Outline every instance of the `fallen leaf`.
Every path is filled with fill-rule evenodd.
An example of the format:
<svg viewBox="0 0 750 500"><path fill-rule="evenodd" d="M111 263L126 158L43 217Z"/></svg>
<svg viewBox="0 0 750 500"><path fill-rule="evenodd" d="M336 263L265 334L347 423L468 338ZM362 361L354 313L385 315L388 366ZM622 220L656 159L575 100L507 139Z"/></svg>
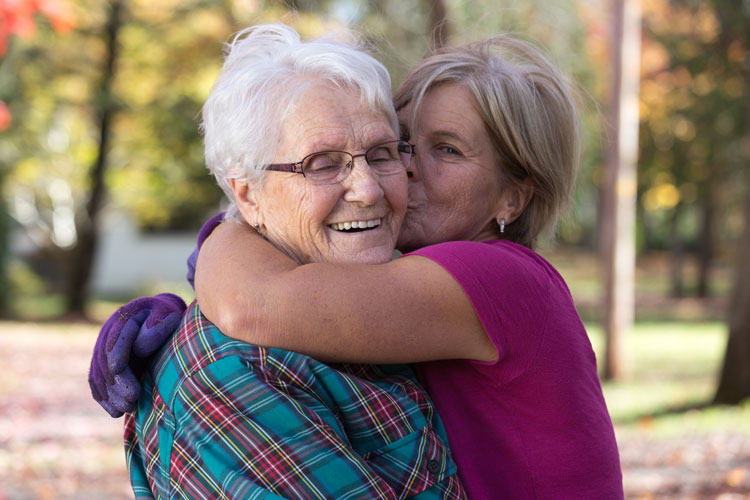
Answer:
<svg viewBox="0 0 750 500"><path fill-rule="evenodd" d="M748 467L737 467L729 472L726 477L726 482L730 487L735 487L741 484L745 479L748 474Z"/></svg>

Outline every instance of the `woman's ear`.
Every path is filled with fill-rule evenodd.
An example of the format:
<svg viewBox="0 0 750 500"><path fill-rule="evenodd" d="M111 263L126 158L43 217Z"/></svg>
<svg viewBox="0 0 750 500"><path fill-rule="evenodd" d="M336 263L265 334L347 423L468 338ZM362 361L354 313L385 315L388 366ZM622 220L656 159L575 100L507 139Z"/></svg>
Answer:
<svg viewBox="0 0 750 500"><path fill-rule="evenodd" d="M505 224L509 224L521 215L528 205L532 198L534 193L534 186L533 182L530 178L526 178L520 183L506 189L503 198L502 205L497 215L497 223L499 224L501 219L505 219Z"/></svg>
<svg viewBox="0 0 750 500"><path fill-rule="evenodd" d="M252 227L256 224L263 225L263 217L258 198L259 193L256 185L237 179L230 179L230 184L233 192L236 205L245 222Z"/></svg>

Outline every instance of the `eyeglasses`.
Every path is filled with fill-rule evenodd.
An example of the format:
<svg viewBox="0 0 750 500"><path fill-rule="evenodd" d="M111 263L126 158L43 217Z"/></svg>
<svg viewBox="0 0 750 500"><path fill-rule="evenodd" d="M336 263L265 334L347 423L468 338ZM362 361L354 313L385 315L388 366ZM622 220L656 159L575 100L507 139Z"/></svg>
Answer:
<svg viewBox="0 0 750 500"><path fill-rule="evenodd" d="M380 176L396 174L404 171L415 154L415 147L407 142L399 140L395 140L373 146L364 153L355 155L344 151L326 151L316 152L306 156L300 161L295 163L275 164L267 165L266 170L293 173L301 173L308 180L316 184L329 184L343 181L350 174L356 157L363 157L371 169Z"/></svg>

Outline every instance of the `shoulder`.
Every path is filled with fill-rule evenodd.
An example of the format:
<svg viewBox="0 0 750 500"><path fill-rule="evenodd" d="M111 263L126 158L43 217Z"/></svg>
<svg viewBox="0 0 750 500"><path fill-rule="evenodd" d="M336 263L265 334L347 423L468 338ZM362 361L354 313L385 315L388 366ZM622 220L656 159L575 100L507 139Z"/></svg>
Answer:
<svg viewBox="0 0 750 500"><path fill-rule="evenodd" d="M181 326L172 339L159 355L154 367L153 376L159 392L171 408L178 393L187 398L199 386L204 393L220 393L229 392L239 394L262 390L278 391L305 397L311 395L333 407L342 405L344 401L356 400L359 394L374 397L380 393L402 390L398 383L392 379L374 377L371 372L354 374L323 363L309 356L288 350L260 346L239 341L225 335L201 313L200 307L194 302L185 313Z"/></svg>
<svg viewBox="0 0 750 500"><path fill-rule="evenodd" d="M250 358L263 355L259 347L237 341L225 335L203 315L195 300L184 313L180 326L158 355L153 364L154 378L160 378L167 371L172 370L181 378L189 377L220 359L238 355L242 355Z"/></svg>
<svg viewBox="0 0 750 500"><path fill-rule="evenodd" d="M194 301L185 312L179 328L153 360L150 367L150 373L159 394L171 409L179 392L184 391L185 384L197 378L212 382L208 385L216 389L237 384L240 379L250 384L252 380L259 380L268 383L289 379L293 375L296 383L303 383L304 368L309 366L305 356L297 353L263 347L239 341L225 335L203 315L198 304Z"/></svg>
<svg viewBox="0 0 750 500"><path fill-rule="evenodd" d="M524 370L532 358L543 338L547 321L554 317L550 312L552 305L551 298L563 284L553 267L532 250L511 242L494 240L485 242L448 242L424 248L413 253L431 259L447 270L460 285L470 301L487 334L499 353L498 360L503 360L502 365L506 366L511 378Z"/></svg>
<svg viewBox="0 0 750 500"><path fill-rule="evenodd" d="M466 241L451 241L428 246L405 255L419 255L427 257L440 263L463 262L468 265L477 262L485 264L490 263L499 265L512 262L514 266L518 265L531 266L540 264L541 257L533 251L519 244L503 240L489 240L480 242Z"/></svg>
<svg viewBox="0 0 750 500"><path fill-rule="evenodd" d="M555 280L556 273L550 264L532 250L512 242L500 240L491 240L482 242L459 241L442 243L426 247L406 255L418 255L431 259L447 270L465 289L478 286L486 293L494 294L512 290L516 296L528 293L538 294L547 289L551 278Z"/></svg>

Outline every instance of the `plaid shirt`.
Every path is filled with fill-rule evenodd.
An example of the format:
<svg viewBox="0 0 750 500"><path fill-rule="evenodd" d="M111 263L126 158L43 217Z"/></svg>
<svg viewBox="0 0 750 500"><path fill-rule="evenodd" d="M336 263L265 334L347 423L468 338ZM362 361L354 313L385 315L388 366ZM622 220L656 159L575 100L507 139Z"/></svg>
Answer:
<svg viewBox="0 0 750 500"><path fill-rule="evenodd" d="M226 337L202 315L195 302L186 312L180 329L151 363L135 413L126 416L125 441L128 468L136 498L178 499L279 499L393 499L411 497L422 499L465 499L448 446L445 431L433 405L407 365L368 366L341 365L335 369L298 353L249 345Z"/></svg>

